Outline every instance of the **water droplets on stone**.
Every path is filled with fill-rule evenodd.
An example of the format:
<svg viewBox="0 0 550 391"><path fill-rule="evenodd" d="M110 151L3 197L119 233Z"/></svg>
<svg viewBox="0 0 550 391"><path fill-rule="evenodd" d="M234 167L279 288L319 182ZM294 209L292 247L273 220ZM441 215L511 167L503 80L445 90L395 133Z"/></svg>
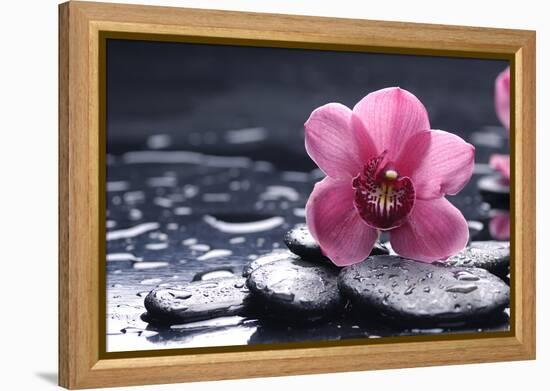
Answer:
<svg viewBox="0 0 550 391"><path fill-rule="evenodd" d="M408 286L406 290L404 291L404 295L408 295L412 294L414 290L417 287L414 285L410 285L412 286Z"/></svg>
<svg viewBox="0 0 550 391"><path fill-rule="evenodd" d="M456 272L455 271L454 275L457 280L466 281L478 281L479 277L467 270L460 270Z"/></svg>
<svg viewBox="0 0 550 391"><path fill-rule="evenodd" d="M474 269L454 268L443 265L426 264L393 256L370 256L367 261L343 268L339 277L340 292L353 301L353 307L365 311L379 310L391 319L425 322L440 325L474 319L478 320L503 308L509 302L509 289L503 281L483 269ZM383 276L380 270L388 270ZM390 265L389 269L384 269L384 265ZM401 271L404 266L408 272ZM399 262L391 262L398 258Z"/></svg>
<svg viewBox="0 0 550 391"><path fill-rule="evenodd" d="M462 285L454 285L450 286L445 289L447 292L458 293L469 293L474 291L477 289L477 285L471 284L464 284Z"/></svg>
<svg viewBox="0 0 550 391"><path fill-rule="evenodd" d="M192 293L188 291L180 290L168 290L169 294L173 296L174 298L179 299L184 299L182 300L189 299L191 296L192 298Z"/></svg>

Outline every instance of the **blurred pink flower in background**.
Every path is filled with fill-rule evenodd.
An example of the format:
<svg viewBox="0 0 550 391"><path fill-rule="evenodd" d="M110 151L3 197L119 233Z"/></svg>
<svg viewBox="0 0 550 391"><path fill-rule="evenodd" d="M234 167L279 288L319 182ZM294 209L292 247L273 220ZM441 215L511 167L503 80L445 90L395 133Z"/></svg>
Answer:
<svg viewBox="0 0 550 391"><path fill-rule="evenodd" d="M492 154L489 163L492 168L501 173L503 181L507 184L509 184L510 176L510 156L501 154Z"/></svg>
<svg viewBox="0 0 550 391"><path fill-rule="evenodd" d="M509 132L510 118L510 68L508 67L498 75L495 81L495 108L497 116L503 125ZM489 163L492 168L501 173L505 182L509 184L510 174L510 156L508 155L495 154L491 156Z"/></svg>
<svg viewBox="0 0 550 391"><path fill-rule="evenodd" d="M392 248L402 256L426 262L444 259L463 249L468 242L468 225L462 214L444 196L458 193L471 178L474 165L474 147L455 135L444 131L431 129L426 109L412 93L398 88L387 88L367 95L351 109L339 103L330 103L314 110L305 125L305 141L307 153L327 176L316 184L306 206L306 222L311 233L319 243L323 253L339 266L348 265L363 261L369 254L381 231L389 231Z"/></svg>
<svg viewBox="0 0 550 391"><path fill-rule="evenodd" d="M510 237L510 215L508 211L495 210L489 222L489 232L491 236L495 239L500 240L508 240Z"/></svg>
<svg viewBox="0 0 550 391"><path fill-rule="evenodd" d="M510 68L508 67L498 75L495 81L495 108L497 115L500 121L507 130L509 130L510 126Z"/></svg>

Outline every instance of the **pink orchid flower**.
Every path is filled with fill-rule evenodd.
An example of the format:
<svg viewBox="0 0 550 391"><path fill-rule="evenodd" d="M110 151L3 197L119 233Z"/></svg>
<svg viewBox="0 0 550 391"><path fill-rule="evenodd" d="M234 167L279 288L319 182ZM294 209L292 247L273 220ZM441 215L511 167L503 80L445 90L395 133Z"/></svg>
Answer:
<svg viewBox="0 0 550 391"><path fill-rule="evenodd" d="M449 257L464 248L468 240L468 225L462 214L444 196L458 193L471 178L474 165L474 147L457 136L447 132L431 129L426 109L414 95L400 88L388 88L368 94L351 110L342 104L330 103L314 110L305 125L305 143L308 154L327 176L316 184L306 206L306 223L313 237L318 241L323 252L335 265L344 266L363 261L370 253L381 231L389 231L391 245L398 254L418 261L431 262Z"/></svg>
<svg viewBox="0 0 550 391"><path fill-rule="evenodd" d="M508 67L498 75L495 81L495 108L498 118L505 128L509 131L510 119L510 68ZM491 156L489 163L491 167L502 174L505 183L509 183L510 177L510 155L495 154Z"/></svg>
<svg viewBox="0 0 550 391"><path fill-rule="evenodd" d="M495 109L498 118L505 128L509 131L510 119L510 68L508 67L498 75L495 81Z"/></svg>

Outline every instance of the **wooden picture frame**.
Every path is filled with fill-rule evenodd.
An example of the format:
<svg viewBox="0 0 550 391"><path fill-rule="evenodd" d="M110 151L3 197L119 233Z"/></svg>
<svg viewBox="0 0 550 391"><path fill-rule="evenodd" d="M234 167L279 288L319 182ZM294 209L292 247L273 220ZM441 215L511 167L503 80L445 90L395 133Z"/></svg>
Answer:
<svg viewBox="0 0 550 391"><path fill-rule="evenodd" d="M59 384L70 389L302 374L533 359L535 355L535 32L531 31L282 15L96 3L73 1L59 5ZM105 147L102 132L105 112L102 108L100 66L105 32L120 34L136 34L148 39L187 42L227 43L277 47L310 48L459 57L508 59L511 65L511 149L512 153L511 210L511 302L513 309L510 332L503 336L481 334L475 338L457 335L435 340L422 337L372 341L362 344L332 344L322 347L303 346L200 352L189 354L156 353L149 355L105 355L101 348L103 315L100 299L105 280L100 260L105 255L104 200L100 195L104 188Z"/></svg>

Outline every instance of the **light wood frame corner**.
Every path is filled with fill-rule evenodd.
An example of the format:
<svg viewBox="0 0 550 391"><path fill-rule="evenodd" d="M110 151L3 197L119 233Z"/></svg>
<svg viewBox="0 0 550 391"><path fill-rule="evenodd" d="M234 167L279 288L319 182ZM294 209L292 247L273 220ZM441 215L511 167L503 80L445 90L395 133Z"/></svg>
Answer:
<svg viewBox="0 0 550 391"><path fill-rule="evenodd" d="M68 388L133 385L234 378L302 374L529 359L535 359L535 32L528 31L265 14L70 1L59 6L59 369L59 384ZM511 130L512 168L512 265L511 280L513 313L510 333L503 337L488 336L474 339L456 338L431 341L419 339L340 346L306 347L122 358L105 358L100 349L102 338L99 325L105 314L100 312L101 259L104 255L103 203L101 176L105 147L101 142L100 55L103 32L149 36L154 35L160 40L229 43L248 45L366 51L389 53L508 59L511 64L512 95Z"/></svg>

